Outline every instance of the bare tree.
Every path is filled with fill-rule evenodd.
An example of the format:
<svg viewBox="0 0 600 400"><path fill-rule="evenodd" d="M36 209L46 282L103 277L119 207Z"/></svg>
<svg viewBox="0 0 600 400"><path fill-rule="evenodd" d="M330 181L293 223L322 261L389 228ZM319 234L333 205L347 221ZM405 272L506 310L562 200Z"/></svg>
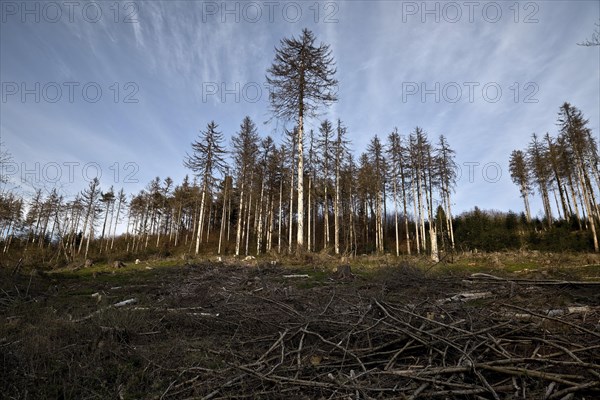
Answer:
<svg viewBox="0 0 600 400"><path fill-rule="evenodd" d="M387 151L389 163L389 169L388 171L390 176L389 181L392 187L392 195L394 206L394 220L396 256L400 255L399 223L398 201L399 193L399 187L403 187L399 181L402 167L402 156L401 139L396 127L393 132L388 137ZM410 245L408 248L408 254L410 254ZM403 211L406 213L406 206Z"/></svg>
<svg viewBox="0 0 600 400"><path fill-rule="evenodd" d="M335 186L334 209L334 250L336 255L340 255L340 234L341 226L340 221L341 215L341 174L342 164L348 151L348 142L345 137L348 130L342 124L341 120L338 118L337 129L337 134L334 151L335 155Z"/></svg>
<svg viewBox="0 0 600 400"><path fill-rule="evenodd" d="M384 253L384 230L383 226L384 212L384 204L385 200L384 195L384 190L386 171L386 161L384 156L383 147L377 135L375 135L372 139L368 147L369 160L372 170L373 175L372 176L374 188L375 218L375 239L377 252Z"/></svg>
<svg viewBox="0 0 600 400"><path fill-rule="evenodd" d="M275 117L295 121L297 128L297 153L298 157L297 180L298 193L297 222L297 243L299 252L304 245L304 187L303 148L304 118L315 116L320 105L328 105L338 100L334 91L337 81L334 77L336 71L334 67L335 63L328 45L322 43L318 46L315 45L316 38L310 30L304 29L300 38L286 38L281 41L280 47L275 49L275 59L268 71L267 81L271 88L270 97L271 107Z"/></svg>
<svg viewBox="0 0 600 400"><path fill-rule="evenodd" d="M451 247L453 250L455 246L454 239L454 231L452 223L451 193L453 192L456 181L456 171L457 167L454 159L455 151L451 149L444 135L441 135L437 147L437 153L436 157L438 165L439 182L444 210L446 227L450 240Z"/></svg>
<svg viewBox="0 0 600 400"><path fill-rule="evenodd" d="M204 221L206 206L206 202L209 198L208 193L215 183L217 178L215 173L223 173L225 165L224 160L225 151L223 145L224 140L222 133L217 131L218 125L212 120L207 126L206 131L201 131L197 140L192 143L193 154L187 154L183 164L197 174L202 179L202 187L197 232L195 253L199 254L199 247L202 240L202 234L204 227Z"/></svg>
<svg viewBox="0 0 600 400"><path fill-rule="evenodd" d="M327 249L330 244L330 212L329 199L330 175L331 161L334 159L335 155L333 144L334 133L332 123L328 120L324 120L321 124L319 130L320 135L317 141L319 160L319 165L322 174L321 178L322 182L323 198L323 234L324 248Z"/></svg>
<svg viewBox="0 0 600 400"><path fill-rule="evenodd" d="M511 154L509 162L509 168L512 180L515 184L519 186L520 194L523 199L525 208L527 222L531 222L531 215L528 196L532 192L531 183L531 175L525 154L520 150L514 150Z"/></svg>
<svg viewBox="0 0 600 400"><path fill-rule="evenodd" d="M119 220L122 207L124 207L127 202L127 199L123 188L122 187L117 196L117 209L114 223L113 232L110 243L110 248L112 251L114 244L114 240L116 236L117 227L119 223ZM107 245L108 247L108 242Z"/></svg>
<svg viewBox="0 0 600 400"><path fill-rule="evenodd" d="M111 186L107 192L102 192L99 199L100 203L104 204L104 218L100 240L100 251L102 251L105 236L108 217L115 202L115 196L113 187ZM109 234L110 232L110 225L109 227Z"/></svg>
<svg viewBox="0 0 600 400"><path fill-rule="evenodd" d="M564 103L560 108L558 121L560 129L560 134L569 148L572 158L571 162L574 166L575 178L576 182L578 182L579 190L583 198L583 203L587 211L589 229L591 230L594 243L594 248L596 252L600 251L598 243L596 227L596 221L600 216L598 212L598 205L595 199L594 190L590 176L598 176L598 165L597 144L593 138L591 130L587 127L588 121L583 115L580 110L568 103Z"/></svg>
<svg viewBox="0 0 600 400"><path fill-rule="evenodd" d="M239 256L243 237L243 231L244 211L252 173L257 161L258 147L259 136L254 123L249 116L246 116L243 121L240 127L240 131L232 138L233 146L233 156L234 160L237 185L239 200L239 205L237 222L235 254Z"/></svg>
<svg viewBox="0 0 600 400"><path fill-rule="evenodd" d="M549 196L549 187L552 177L552 172L549 164L548 155L548 149L543 142L539 140L535 132L532 136L527 153L527 160L532 174L532 178L535 183L542 198L542 202L547 222L550 227L553 221L552 211Z"/></svg>
<svg viewBox="0 0 600 400"><path fill-rule="evenodd" d="M94 233L94 224L96 217L96 210L97 204L100 194L99 182L97 178L95 178L89 183L89 187L81 193L82 200L85 208L85 215L83 233L87 238L86 248L84 258L88 257L90 242ZM80 253L83 245L83 236L79 246L78 253ZM86 228L89 227L89 233L86 235Z"/></svg>

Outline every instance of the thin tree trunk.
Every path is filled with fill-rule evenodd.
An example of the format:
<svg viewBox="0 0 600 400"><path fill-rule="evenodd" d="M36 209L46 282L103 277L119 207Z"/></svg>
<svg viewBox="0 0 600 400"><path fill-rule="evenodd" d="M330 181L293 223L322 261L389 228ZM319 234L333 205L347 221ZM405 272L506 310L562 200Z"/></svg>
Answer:
<svg viewBox="0 0 600 400"><path fill-rule="evenodd" d="M419 215L417 211L417 203L416 198L417 198L414 181L412 183L411 181L411 186L413 194L413 209L414 215L415 231L415 235L417 254L420 254L421 250L420 237L420 228L419 223L420 219Z"/></svg>
<svg viewBox="0 0 600 400"><path fill-rule="evenodd" d="M114 240L116 236L116 232L119 220L120 213L122 205L123 197L123 192L122 189L119 193L119 199L117 207L117 211L114 225L113 234L111 238L110 248L112 251L114 244Z"/></svg>
<svg viewBox="0 0 600 400"><path fill-rule="evenodd" d="M338 154L336 165L335 193L334 206L334 250L336 255L340 255L340 247L339 238L340 234L339 213L340 191L340 165L339 156ZM340 149L336 150L339 154Z"/></svg>
<svg viewBox="0 0 600 400"><path fill-rule="evenodd" d="M274 217L274 197L272 193L269 199L269 208L268 225L267 238L268 236L267 243L267 252L271 252L272 248L273 237Z"/></svg>
<svg viewBox="0 0 600 400"><path fill-rule="evenodd" d="M249 197L247 209L247 215L245 239L245 255L247 256L249 253L249 245L250 229L252 212L252 202L253 198L252 187L253 185L251 184ZM250 178L253 179L253 176Z"/></svg>
<svg viewBox="0 0 600 400"><path fill-rule="evenodd" d="M400 254L399 236L398 217L398 213L397 190L397 177L394 176L393 189L394 212L395 232L396 254L398 257Z"/></svg>
<svg viewBox="0 0 600 400"><path fill-rule="evenodd" d="M329 219L329 210L328 191L327 178L325 178L324 195L323 209L324 217L324 248L327 249L330 243L330 238L329 234L330 230Z"/></svg>
<svg viewBox="0 0 600 400"><path fill-rule="evenodd" d="M200 208L200 213L198 217L198 227L196 241L195 254L198 255L199 253L200 244L202 240L202 235L204 220L204 215L205 201L207 188L207 184L206 179L204 179L202 191L201 201Z"/></svg>
<svg viewBox="0 0 600 400"><path fill-rule="evenodd" d="M308 181L308 194L307 217L307 230L308 234L307 239L307 247L308 251L313 251L312 246L313 245L312 241L312 237L311 220L313 225L315 221L311 219L312 215L311 209L312 205L312 176L309 176Z"/></svg>
<svg viewBox="0 0 600 400"><path fill-rule="evenodd" d="M89 251L90 242L92 237L93 237L93 223L94 217L94 213L93 209L90 217L92 222L91 224L90 222L90 227L89 234L88 234L86 246L84 258L87 259Z"/></svg>
<svg viewBox="0 0 600 400"><path fill-rule="evenodd" d="M288 254L292 254L292 238L293 204L294 182L294 174L293 165L294 153L292 153L292 166L291 170L290 199L289 209L288 232Z"/></svg>
<svg viewBox="0 0 600 400"><path fill-rule="evenodd" d="M182 204L180 203L178 208L177 215L175 223L175 233L174 246L177 247L180 233L180 225L182 209Z"/></svg>
<svg viewBox="0 0 600 400"><path fill-rule="evenodd" d="M297 175L298 199L297 208L298 206L297 215L297 252L301 252L304 244L304 175L303 152L303 106L301 106L299 115L298 130L298 168Z"/></svg>
<svg viewBox="0 0 600 400"><path fill-rule="evenodd" d="M279 254L281 254L282 236L282 227L283 205L283 177L280 182L279 201L278 223L278 245L277 250Z"/></svg>
<svg viewBox="0 0 600 400"><path fill-rule="evenodd" d="M571 174L569 174L568 177L568 184L570 191L571 196L573 203L578 224L580 230L582 229L581 218L578 205L577 198L574 188L573 180L572 179Z"/></svg>
<svg viewBox="0 0 600 400"><path fill-rule="evenodd" d="M590 199L588 195L583 176L582 175L581 168L579 168L578 175L580 182L584 199L584 202L587 209L588 218L590 229L592 233L594 246L594 251L596 252L600 251L596 232L594 217L594 213L592 207L590 203Z"/></svg>
<svg viewBox="0 0 600 400"><path fill-rule="evenodd" d="M260 200L257 205L259 207L258 214L257 240L257 255L261 254L262 247L263 225L263 212L264 206L263 208L264 192L264 175L261 179L261 189Z"/></svg>
<svg viewBox="0 0 600 400"><path fill-rule="evenodd" d="M236 244L235 253L236 256L239 256L241 244L242 236L243 207L244 203L243 204L244 196L244 180L242 177L242 181L240 187L239 211L237 222ZM243 173L242 176L243 178Z"/></svg>
<svg viewBox="0 0 600 400"><path fill-rule="evenodd" d="M228 192L228 181L226 176L224 184L223 202L221 220L221 224L219 236L218 249L218 254L221 254L221 251L223 239L225 232L226 207Z"/></svg>

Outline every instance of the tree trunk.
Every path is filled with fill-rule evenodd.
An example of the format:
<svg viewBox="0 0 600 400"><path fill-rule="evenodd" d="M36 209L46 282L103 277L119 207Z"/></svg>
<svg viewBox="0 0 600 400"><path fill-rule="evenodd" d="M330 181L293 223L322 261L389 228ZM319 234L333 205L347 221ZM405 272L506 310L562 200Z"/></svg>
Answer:
<svg viewBox="0 0 600 400"><path fill-rule="evenodd" d="M339 213L340 191L340 176L339 155L336 165L335 195L334 204L334 250L336 255L340 255L340 247L339 238L340 234ZM338 148L338 153L340 151Z"/></svg>
<svg viewBox="0 0 600 400"><path fill-rule="evenodd" d="M294 183L294 170L293 165L295 153L295 149L292 153L292 163L290 181L290 193L289 210L288 227L288 254L292 254L292 241L293 235L292 230L293 223L292 225L293 217L293 205Z"/></svg>
<svg viewBox="0 0 600 400"><path fill-rule="evenodd" d="M201 200L200 209L200 213L198 219L198 226L196 242L195 253L197 256L199 253L199 249L202 238L202 231L203 231L205 202L207 187L206 178L203 183L202 193Z"/></svg>
<svg viewBox="0 0 600 400"><path fill-rule="evenodd" d="M252 194L252 186L254 185L251 185L249 198L247 208L247 217L245 229L245 255L247 256L249 253L249 244L250 230L252 210L252 202L253 198Z"/></svg>
<svg viewBox="0 0 600 400"><path fill-rule="evenodd" d="M397 177L394 176L393 189L394 212L395 233L396 251L396 255L398 256L400 255L399 238L398 215L397 189Z"/></svg>
<svg viewBox="0 0 600 400"><path fill-rule="evenodd" d="M415 232L416 248L418 256L419 255L421 251L420 236L420 226L419 222L420 220L419 215L417 209L417 203L415 200L417 196L416 193L415 186L414 182L411 182L411 184L413 195L413 210L414 214Z"/></svg>
<svg viewBox="0 0 600 400"><path fill-rule="evenodd" d="M307 230L308 234L307 239L307 247L308 251L312 251L312 236L311 221L313 225L314 224L314 220L312 220L311 208L312 206L312 178L313 177L309 176L308 181L308 193L307 216Z"/></svg>
<svg viewBox="0 0 600 400"><path fill-rule="evenodd" d="M280 182L279 202L278 223L278 253L281 254L282 234L282 227L283 205L283 177Z"/></svg>
<svg viewBox="0 0 600 400"><path fill-rule="evenodd" d="M325 178L324 195L323 209L324 219L324 247L326 250L329 246L330 240L329 231L330 233L329 216L329 212L328 191L327 178Z"/></svg>
<svg viewBox="0 0 600 400"><path fill-rule="evenodd" d="M218 250L218 254L221 254L221 251L223 239L225 232L226 209L227 198L228 194L228 185L227 176L224 181L223 202L221 219L221 223L219 235Z"/></svg>
<svg viewBox="0 0 600 400"><path fill-rule="evenodd" d="M264 190L264 175L261 179L261 189L260 200L258 204L259 208L258 212L258 216L257 239L257 255L260 255L262 248L263 225L263 212L264 206L263 208Z"/></svg>
<svg viewBox="0 0 600 400"><path fill-rule="evenodd" d="M298 180L297 185L298 189L297 218L297 252L299 253L302 251L304 243L304 176L303 153L303 99L300 99L301 103L298 122L298 169L297 174Z"/></svg>
<svg viewBox="0 0 600 400"><path fill-rule="evenodd" d="M237 221L236 247L235 251L235 255L239 257L242 237L242 228L243 214L243 210L244 202L243 204L244 196L244 181L242 177L242 181L240 187L239 213Z"/></svg>
<svg viewBox="0 0 600 400"><path fill-rule="evenodd" d="M587 191L582 175L580 168L579 169L578 174L584 199L585 206L587 209L588 219L593 238L594 247L594 251L597 252L599 251L599 246L596 231L594 218L594 214Z"/></svg>

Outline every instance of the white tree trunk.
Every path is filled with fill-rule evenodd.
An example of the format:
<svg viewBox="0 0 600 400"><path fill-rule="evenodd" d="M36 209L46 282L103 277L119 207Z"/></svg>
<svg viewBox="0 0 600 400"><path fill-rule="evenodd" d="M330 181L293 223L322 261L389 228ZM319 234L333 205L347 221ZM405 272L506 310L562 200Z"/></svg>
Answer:
<svg viewBox="0 0 600 400"><path fill-rule="evenodd" d="M398 215L398 211L397 192L397 177L394 177L393 188L394 213L395 225L395 233L396 251L396 255L399 256L400 255L399 238Z"/></svg>
<svg viewBox="0 0 600 400"><path fill-rule="evenodd" d="M340 189L340 175L339 156L336 165L335 193L334 208L334 250L336 255L340 255L340 245L339 241L340 231L339 217ZM341 150L337 149L338 153Z"/></svg>
<svg viewBox="0 0 600 400"><path fill-rule="evenodd" d="M282 227L283 205L283 179L281 179L280 184L279 202L278 223L278 253L281 254L282 234Z"/></svg>
<svg viewBox="0 0 600 400"><path fill-rule="evenodd" d="M415 234L416 246L417 254L420 254L421 250L420 237L420 222L419 224L420 218L417 208L417 203L416 199L417 197L414 182L411 182L411 186L413 194L413 208L414 216L415 230Z"/></svg>
<svg viewBox="0 0 600 400"><path fill-rule="evenodd" d="M303 116L300 112L298 127L298 169L297 173L298 179L297 185L298 189L297 218L297 251L301 251L304 244L304 176L303 153Z"/></svg>
<svg viewBox="0 0 600 400"><path fill-rule="evenodd" d="M203 184L202 194L201 198L200 211L198 219L198 227L196 241L195 254L198 255L199 253L200 243L202 239L203 224L204 216L205 200L207 188L206 179Z"/></svg>
<svg viewBox="0 0 600 400"><path fill-rule="evenodd" d="M263 212L264 206L263 208L264 190L264 176L261 180L261 189L260 200L258 204L259 209L258 212L258 216L257 239L257 255L260 255L262 248L263 225Z"/></svg>
<svg viewBox="0 0 600 400"><path fill-rule="evenodd" d="M290 195L289 211L288 230L288 254L292 254L292 230L293 222L292 224L293 218L293 204L294 182L294 171L292 166L291 170ZM293 154L292 152L292 163L293 161Z"/></svg>
<svg viewBox="0 0 600 400"><path fill-rule="evenodd" d="M324 248L328 249L330 242L330 238L329 233L330 229L329 220L329 212L328 191L327 178L325 178L324 197L323 207L324 221Z"/></svg>
<svg viewBox="0 0 600 400"><path fill-rule="evenodd" d="M314 222L311 217L312 217L311 209L312 205L312 178L313 177L309 176L308 185L308 194L307 217L307 230L308 234L307 239L307 247L308 251L312 251L312 236L311 221L313 225L315 223Z"/></svg>
<svg viewBox="0 0 600 400"><path fill-rule="evenodd" d="M236 244L235 255L239 257L242 237L242 230L243 212L244 188L244 183L242 179L240 191L239 212L237 223Z"/></svg>

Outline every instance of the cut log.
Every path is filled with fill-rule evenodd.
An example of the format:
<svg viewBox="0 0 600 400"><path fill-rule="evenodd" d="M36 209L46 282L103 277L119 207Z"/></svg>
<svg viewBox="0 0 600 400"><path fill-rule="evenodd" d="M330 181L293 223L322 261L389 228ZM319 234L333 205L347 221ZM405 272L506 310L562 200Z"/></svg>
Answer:
<svg viewBox="0 0 600 400"><path fill-rule="evenodd" d="M137 303L138 300L136 298L132 298L132 299L125 300L114 304L113 307L117 308Z"/></svg>
<svg viewBox="0 0 600 400"><path fill-rule="evenodd" d="M490 292L466 292L464 293L460 293L448 298L438 300L438 304L444 304L450 302L466 302L472 300L487 298L492 297L493 294Z"/></svg>

